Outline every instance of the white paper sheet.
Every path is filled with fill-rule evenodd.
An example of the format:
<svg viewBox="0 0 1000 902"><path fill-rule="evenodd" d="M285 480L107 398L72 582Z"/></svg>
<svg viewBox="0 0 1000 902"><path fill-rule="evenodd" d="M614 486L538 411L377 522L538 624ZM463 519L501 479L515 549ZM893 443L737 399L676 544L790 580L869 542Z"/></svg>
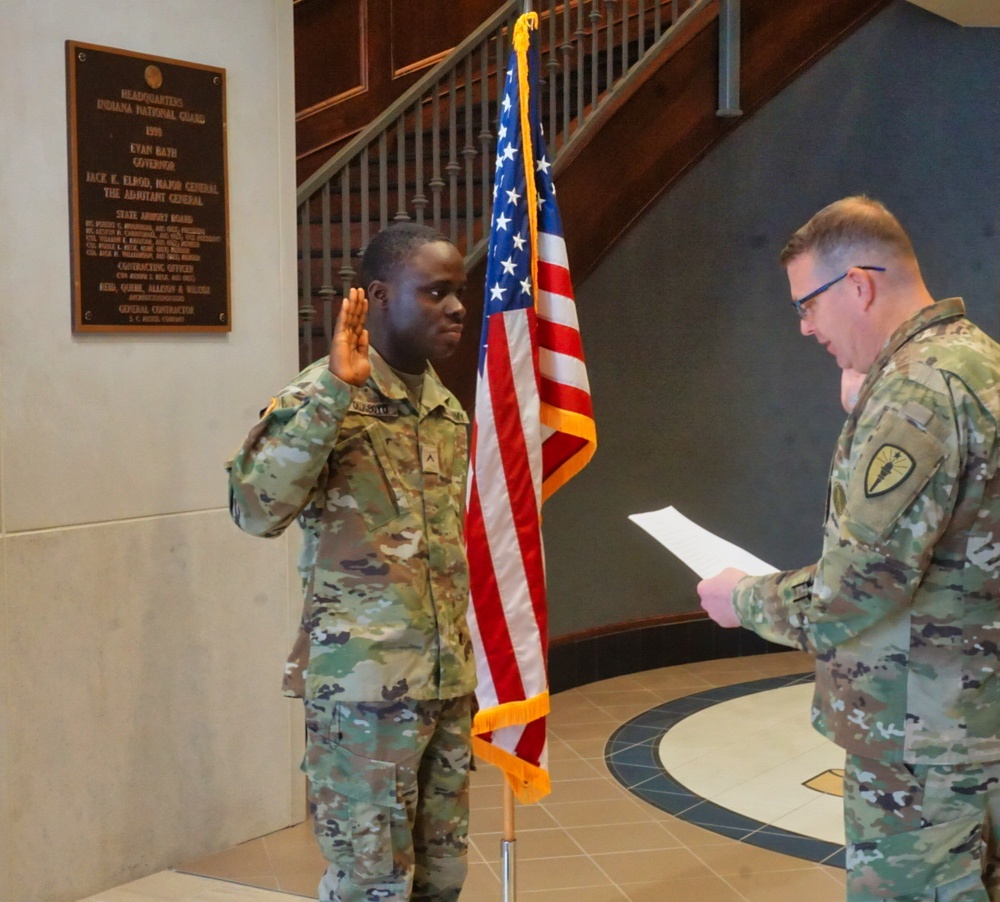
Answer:
<svg viewBox="0 0 1000 902"><path fill-rule="evenodd" d="M645 530L702 578L710 578L726 567L733 567L752 575L762 575L778 571L777 569L737 546L715 535L687 518L671 505L661 510L630 515L629 519Z"/></svg>

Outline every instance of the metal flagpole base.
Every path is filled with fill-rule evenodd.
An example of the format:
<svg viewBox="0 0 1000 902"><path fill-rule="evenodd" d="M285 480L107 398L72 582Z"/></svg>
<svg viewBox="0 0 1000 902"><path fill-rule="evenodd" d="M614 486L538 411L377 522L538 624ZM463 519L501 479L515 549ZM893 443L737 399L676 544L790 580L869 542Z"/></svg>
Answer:
<svg viewBox="0 0 1000 902"><path fill-rule="evenodd" d="M516 896L516 840L501 840L503 902L515 902Z"/></svg>

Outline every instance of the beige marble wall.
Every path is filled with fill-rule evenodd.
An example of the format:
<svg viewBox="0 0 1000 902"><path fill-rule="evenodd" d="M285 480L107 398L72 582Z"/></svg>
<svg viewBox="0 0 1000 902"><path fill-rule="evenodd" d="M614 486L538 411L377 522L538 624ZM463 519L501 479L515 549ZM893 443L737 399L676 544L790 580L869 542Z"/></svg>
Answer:
<svg viewBox="0 0 1000 902"><path fill-rule="evenodd" d="M4 555L0 554L0 623L0 899L13 899L11 880L14 860L11 847L10 810L8 797L9 720L7 665L9 651L6 579L4 563Z"/></svg>
<svg viewBox="0 0 1000 902"><path fill-rule="evenodd" d="M280 670L300 604L292 559L294 538L261 541L240 534L228 519L224 464L273 392L295 371L294 124L291 0L87 0L13 0L5 4L0 39L0 409L0 877L0 900L65 902L296 822L303 817L300 707L279 695ZM222 67L227 71L228 154L233 331L227 335L72 335L71 326L64 43L70 39Z"/></svg>
<svg viewBox="0 0 1000 902"><path fill-rule="evenodd" d="M290 702L279 694L281 640L287 633L288 568L284 542L256 542L233 529L224 510L16 535L6 539L10 665L8 692L10 844L15 864L15 899L78 899L79 889L117 884L286 825L291 817L288 779Z"/></svg>

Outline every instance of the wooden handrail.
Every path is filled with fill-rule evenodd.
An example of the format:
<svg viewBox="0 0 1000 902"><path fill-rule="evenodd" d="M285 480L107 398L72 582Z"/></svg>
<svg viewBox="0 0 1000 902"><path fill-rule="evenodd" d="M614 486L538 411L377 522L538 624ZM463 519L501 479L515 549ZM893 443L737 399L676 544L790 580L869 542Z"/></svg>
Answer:
<svg viewBox="0 0 1000 902"><path fill-rule="evenodd" d="M302 184L298 191L300 234L300 316L303 328L301 357L304 364L313 358L312 327L318 297L326 333L330 327L329 304L349 287L355 275L353 259L374 232L392 220L428 221L446 233L462 249L470 266L485 253L491 204L497 94L507 62L510 31L524 0L508 0L486 21ZM547 0L539 6L543 85L540 92L550 160L557 168L573 156L613 106L618 105L654 58L668 51L690 28L701 28L705 17L719 15L717 0ZM329 336L324 333L322 348L328 347Z"/></svg>

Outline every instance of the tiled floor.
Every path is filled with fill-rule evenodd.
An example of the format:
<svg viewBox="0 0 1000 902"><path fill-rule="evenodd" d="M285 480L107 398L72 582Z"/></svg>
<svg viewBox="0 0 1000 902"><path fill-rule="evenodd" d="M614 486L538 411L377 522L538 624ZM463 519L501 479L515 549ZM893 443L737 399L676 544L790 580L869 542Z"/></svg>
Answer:
<svg viewBox="0 0 1000 902"><path fill-rule="evenodd" d="M809 671L808 657L791 652L665 668L583 686L554 696L550 722L550 766L555 790L538 805L517 808L517 897L520 902L790 902L840 902L845 895L842 869L782 854L700 827L637 798L610 773L605 758L609 738L626 722L669 701L706 693L709 689ZM178 868L96 895L80 902L293 902L312 895L324 866L307 825L299 825ZM462 899L488 902L502 899L499 871L502 805L499 771L484 765L474 776L470 871ZM733 735L706 721L704 740L706 758ZM784 734L786 721L807 722L807 707L781 711L771 728L771 735ZM733 710L737 720L755 715ZM690 747L680 755L691 759Z"/></svg>
<svg viewBox="0 0 1000 902"><path fill-rule="evenodd" d="M796 674L697 690L692 694L660 704L619 727L608 742L605 759L612 774L636 796L686 821L748 844L843 868L845 855L842 806L844 752L808 726L805 713L812 706L813 675Z"/></svg>

